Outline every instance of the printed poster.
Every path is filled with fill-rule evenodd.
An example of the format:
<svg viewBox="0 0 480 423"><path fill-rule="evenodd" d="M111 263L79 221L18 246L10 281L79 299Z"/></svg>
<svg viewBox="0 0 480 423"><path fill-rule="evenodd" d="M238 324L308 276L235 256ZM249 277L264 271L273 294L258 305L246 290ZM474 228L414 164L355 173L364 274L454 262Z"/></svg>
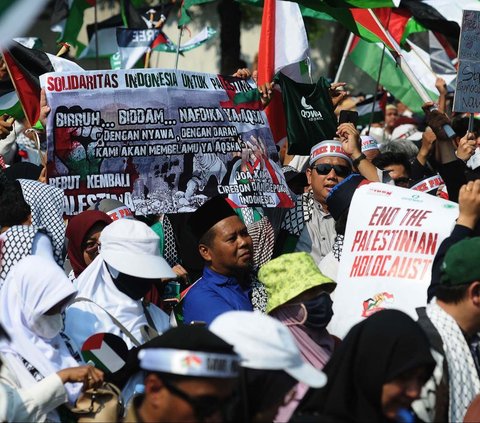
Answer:
<svg viewBox="0 0 480 423"><path fill-rule="evenodd" d="M266 207L291 207L293 203L280 167L276 148L253 81L247 81L218 75L159 69L133 69L112 71L91 71L71 73L47 73L40 78L51 110L47 122L48 182L65 190L65 215L70 216L82 212L102 198L116 198L139 214L190 212L195 210L212 196L224 195L233 207L261 206Z"/></svg>
<svg viewBox="0 0 480 423"><path fill-rule="evenodd" d="M434 258L439 247L443 240L450 235L458 215L458 204L435 197L426 193L380 183L371 183L358 188L351 203L337 281L337 286L334 292L333 317L328 330L342 339L353 325L376 312L388 308L402 310L417 321L416 308L425 306L427 302L427 290L431 280L431 271Z"/></svg>

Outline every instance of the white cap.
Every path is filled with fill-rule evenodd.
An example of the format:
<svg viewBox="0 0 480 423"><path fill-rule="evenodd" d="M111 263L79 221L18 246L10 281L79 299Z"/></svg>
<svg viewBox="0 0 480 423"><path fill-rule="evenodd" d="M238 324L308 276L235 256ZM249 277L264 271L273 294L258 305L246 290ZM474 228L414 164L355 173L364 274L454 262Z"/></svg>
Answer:
<svg viewBox="0 0 480 423"><path fill-rule="evenodd" d="M124 219L119 219L104 228L100 236L100 255L105 261L109 265L118 271L131 276L150 279L167 278L175 278L176 275L165 260L160 254L159 243L160 239L154 231L144 223L136 220Z"/></svg>
<svg viewBox="0 0 480 423"><path fill-rule="evenodd" d="M283 370L297 380L311 387L320 388L326 384L327 378L323 372L315 368L304 360L289 329L279 321L267 315L258 312L236 311L230 311L220 315L209 325L209 330L234 346L234 350L241 358L241 365L248 368L266 370Z"/></svg>
<svg viewBox="0 0 480 423"><path fill-rule="evenodd" d="M415 125L411 124L402 124L395 128L392 133L392 140L402 139L406 139L412 141L417 141L422 139L423 133L419 131Z"/></svg>
<svg viewBox="0 0 480 423"><path fill-rule="evenodd" d="M375 138L369 135L363 135L359 138L361 138L361 151L363 152L371 150L378 150L379 148L377 141Z"/></svg>

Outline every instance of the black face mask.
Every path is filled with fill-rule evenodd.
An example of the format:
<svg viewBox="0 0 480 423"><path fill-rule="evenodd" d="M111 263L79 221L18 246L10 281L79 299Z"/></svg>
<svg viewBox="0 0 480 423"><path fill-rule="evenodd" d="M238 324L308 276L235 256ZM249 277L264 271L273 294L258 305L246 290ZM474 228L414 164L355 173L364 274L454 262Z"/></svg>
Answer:
<svg viewBox="0 0 480 423"><path fill-rule="evenodd" d="M303 302L304 305L307 311L307 316L305 324L308 327L314 329L323 329L327 326L331 319L333 315L332 307L333 303L331 299L329 294L324 292L312 300Z"/></svg>
<svg viewBox="0 0 480 423"><path fill-rule="evenodd" d="M115 285L117 289L129 297L137 301L143 298L151 289L153 284L153 280L131 276L120 272L116 278L113 277L112 273L109 268L110 274Z"/></svg>

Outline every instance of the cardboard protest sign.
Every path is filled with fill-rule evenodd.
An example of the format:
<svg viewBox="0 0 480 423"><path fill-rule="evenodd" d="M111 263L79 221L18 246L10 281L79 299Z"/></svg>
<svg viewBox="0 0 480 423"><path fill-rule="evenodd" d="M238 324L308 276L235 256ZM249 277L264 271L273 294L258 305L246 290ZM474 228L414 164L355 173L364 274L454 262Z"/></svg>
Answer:
<svg viewBox="0 0 480 423"><path fill-rule="evenodd" d="M48 182L65 190L65 214L69 216L82 212L101 198L117 198L138 214L187 212L195 210L209 198L220 194L225 196L233 207L261 206L266 207L289 207L293 205L281 170L277 162L278 156L254 83L231 77L171 70L149 69L44 74L41 79L51 109L47 127L48 161Z"/></svg>
<svg viewBox="0 0 480 423"><path fill-rule="evenodd" d="M458 55L459 63L453 109L456 112L467 112L474 113L480 111L480 11L464 10L463 15Z"/></svg>
<svg viewBox="0 0 480 423"><path fill-rule="evenodd" d="M329 327L331 333L343 338L352 326L375 312L387 308L400 309L416 319L415 308L426 305L428 287L430 283L432 264L436 253L442 241L450 234L458 214L458 204L450 202L422 192L379 183L372 183L356 189L350 208L337 281L338 285L334 293L334 315Z"/></svg>

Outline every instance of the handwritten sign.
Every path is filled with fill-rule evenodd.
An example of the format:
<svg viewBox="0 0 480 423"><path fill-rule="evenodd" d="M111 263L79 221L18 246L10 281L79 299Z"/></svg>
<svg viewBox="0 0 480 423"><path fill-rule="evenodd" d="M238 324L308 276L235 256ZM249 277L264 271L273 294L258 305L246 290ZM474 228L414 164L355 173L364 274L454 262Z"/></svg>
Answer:
<svg viewBox="0 0 480 423"><path fill-rule="evenodd" d="M357 189L351 204L337 280L338 284L334 294L334 316L329 326L330 332L342 338L354 324L376 312L386 308L400 309L415 318L415 308L426 305L428 287L430 283L432 266L435 255L442 241L449 235L458 214L458 205L435 197L426 193L378 183L372 183Z"/></svg>
<svg viewBox="0 0 480 423"><path fill-rule="evenodd" d="M466 112L475 113L480 111L480 11L464 10L463 15L458 55L459 63L457 78L457 83L454 100L453 110L456 112Z"/></svg>

